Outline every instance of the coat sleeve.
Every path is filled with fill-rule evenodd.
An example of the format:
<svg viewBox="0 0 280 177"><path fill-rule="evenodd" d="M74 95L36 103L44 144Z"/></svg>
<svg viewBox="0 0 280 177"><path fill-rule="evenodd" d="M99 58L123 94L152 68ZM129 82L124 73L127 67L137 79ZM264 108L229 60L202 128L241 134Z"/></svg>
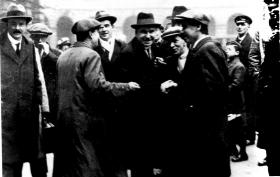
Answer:
<svg viewBox="0 0 280 177"><path fill-rule="evenodd" d="M124 94L131 89L128 84L129 83L118 83L106 81L103 71L102 67L101 62L100 56L93 53L93 55L87 59L85 63L84 64L84 78L86 83L88 87L92 92L96 91L100 91L105 90L106 92L110 92L115 96L120 96Z"/></svg>
<svg viewBox="0 0 280 177"><path fill-rule="evenodd" d="M253 76L255 79L259 74L260 67L261 61L261 55L259 33L257 33L255 37L253 39L250 47L248 61L248 69L249 75Z"/></svg>

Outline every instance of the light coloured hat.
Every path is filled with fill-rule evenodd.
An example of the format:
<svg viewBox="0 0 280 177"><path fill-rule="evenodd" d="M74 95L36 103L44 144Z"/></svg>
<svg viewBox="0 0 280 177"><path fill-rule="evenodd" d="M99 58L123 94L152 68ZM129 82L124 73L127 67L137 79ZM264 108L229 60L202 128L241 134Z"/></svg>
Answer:
<svg viewBox="0 0 280 177"><path fill-rule="evenodd" d="M7 8L6 16L0 19L5 22L9 21L8 20L8 19L17 18L22 18L26 19L26 22L29 23L32 19L32 17L27 15L26 12L25 7L23 5L19 4L11 3Z"/></svg>
<svg viewBox="0 0 280 177"><path fill-rule="evenodd" d="M185 12L176 16L177 17L181 19L183 21L190 21L190 20L192 21L193 20L205 25L208 25L210 21L208 17L203 13L197 11L191 10L189 10Z"/></svg>
<svg viewBox="0 0 280 177"><path fill-rule="evenodd" d="M69 37L62 37L59 41L58 39L57 46L70 45L71 45L71 43Z"/></svg>
<svg viewBox="0 0 280 177"><path fill-rule="evenodd" d="M177 36L182 34L182 27L178 26L172 26L174 27L169 27L168 29L163 32L162 37L163 39L172 37Z"/></svg>
<svg viewBox="0 0 280 177"><path fill-rule="evenodd" d="M36 23L34 24L33 24L27 29L30 34L38 34L47 35L51 35L52 33L52 32L45 24L41 23Z"/></svg>

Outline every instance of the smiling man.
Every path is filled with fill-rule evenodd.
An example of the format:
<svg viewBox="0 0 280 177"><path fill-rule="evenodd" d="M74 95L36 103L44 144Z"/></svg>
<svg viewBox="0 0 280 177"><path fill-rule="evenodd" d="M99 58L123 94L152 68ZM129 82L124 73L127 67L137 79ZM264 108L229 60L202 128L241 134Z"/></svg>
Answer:
<svg viewBox="0 0 280 177"><path fill-rule="evenodd" d="M160 24L155 22L153 14L140 12L137 17L137 23L130 26L135 30L135 36L122 51L120 57L120 67L123 73L122 78L124 81L133 79L139 83L141 87L139 91L132 94L127 98L125 103L126 125L127 130L126 137L127 139L125 148L127 164L130 165L132 176L136 177L140 176L144 176L148 177L153 175L153 169L157 168L161 168L159 162L160 157L164 157L164 155L158 155L162 149L159 145L160 130L159 129L161 122L159 114L160 110L159 106L160 104L159 98L160 96L160 75L154 62L156 58L153 46L154 40L154 34L159 27L160 29ZM154 170L158 172L161 170Z"/></svg>

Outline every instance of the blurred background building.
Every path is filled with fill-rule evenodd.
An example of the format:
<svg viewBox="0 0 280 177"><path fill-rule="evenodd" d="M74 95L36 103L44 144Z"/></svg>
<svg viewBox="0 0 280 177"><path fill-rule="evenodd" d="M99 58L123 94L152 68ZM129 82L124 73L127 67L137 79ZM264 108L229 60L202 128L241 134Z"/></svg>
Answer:
<svg viewBox="0 0 280 177"><path fill-rule="evenodd" d="M164 25L168 23L167 16L171 15L174 6L183 5L188 8L200 10L207 14L211 20L209 28L209 33L214 36L223 43L230 39L233 39L237 35L233 18L239 14L245 14L250 16L253 20L250 33L253 33L264 25L262 20L264 11L264 5L263 0L216 0L212 1L206 0L137 0L139 1L131 0L61 0L0 0L0 17L4 16L7 6L12 2L20 3L25 6L29 14L33 16L33 20L32 23L39 22L46 23L54 33L50 38L50 43L56 45L57 40L62 37L69 37L73 43L75 39L71 32L71 28L74 22L80 19L88 17L93 17L98 10L105 10L118 18L118 19L115 25L117 35L127 41L129 41L134 35L134 31L129 25L136 23L136 17L139 12L151 12L154 14L156 21ZM0 32L5 31L5 25L0 22Z"/></svg>

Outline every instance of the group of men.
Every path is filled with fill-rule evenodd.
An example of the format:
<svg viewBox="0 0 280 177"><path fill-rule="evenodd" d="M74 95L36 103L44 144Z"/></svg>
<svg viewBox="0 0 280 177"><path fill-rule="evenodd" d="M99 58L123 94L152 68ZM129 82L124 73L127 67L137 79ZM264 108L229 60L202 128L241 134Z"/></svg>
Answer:
<svg viewBox="0 0 280 177"><path fill-rule="evenodd" d="M190 174L201 176L229 177L231 173L229 153L226 134L227 124L229 84L230 80L227 62L227 55L220 44L208 35L209 18L205 14L179 6L174 7L172 16L168 17L171 21L171 26L164 31L161 23L156 23L153 14L141 12L138 14L136 23L131 25L135 32L135 37L127 44L114 36L113 27L118 18L104 11L98 11L94 17L76 21L71 30L76 36L76 42L69 48L63 51L51 48L46 39L52 33L46 25L39 23L32 24L27 30L32 40L23 35L32 17L28 16L23 6L19 4L12 4L8 7L6 17L0 19L7 24L7 32L0 35L1 57L1 82L3 157L3 177L20 177L23 163L30 162L32 176L42 177L47 175L46 153L48 149L42 144L44 140L43 131L45 120L53 122L56 128L54 154L53 177L92 177L126 177L129 168L133 177L166 176L186 176ZM240 44L247 38L247 31L252 20L247 16L242 15L236 18L239 35L237 39ZM240 56L245 66L247 53ZM236 161L243 161L245 156L239 156Z"/></svg>

